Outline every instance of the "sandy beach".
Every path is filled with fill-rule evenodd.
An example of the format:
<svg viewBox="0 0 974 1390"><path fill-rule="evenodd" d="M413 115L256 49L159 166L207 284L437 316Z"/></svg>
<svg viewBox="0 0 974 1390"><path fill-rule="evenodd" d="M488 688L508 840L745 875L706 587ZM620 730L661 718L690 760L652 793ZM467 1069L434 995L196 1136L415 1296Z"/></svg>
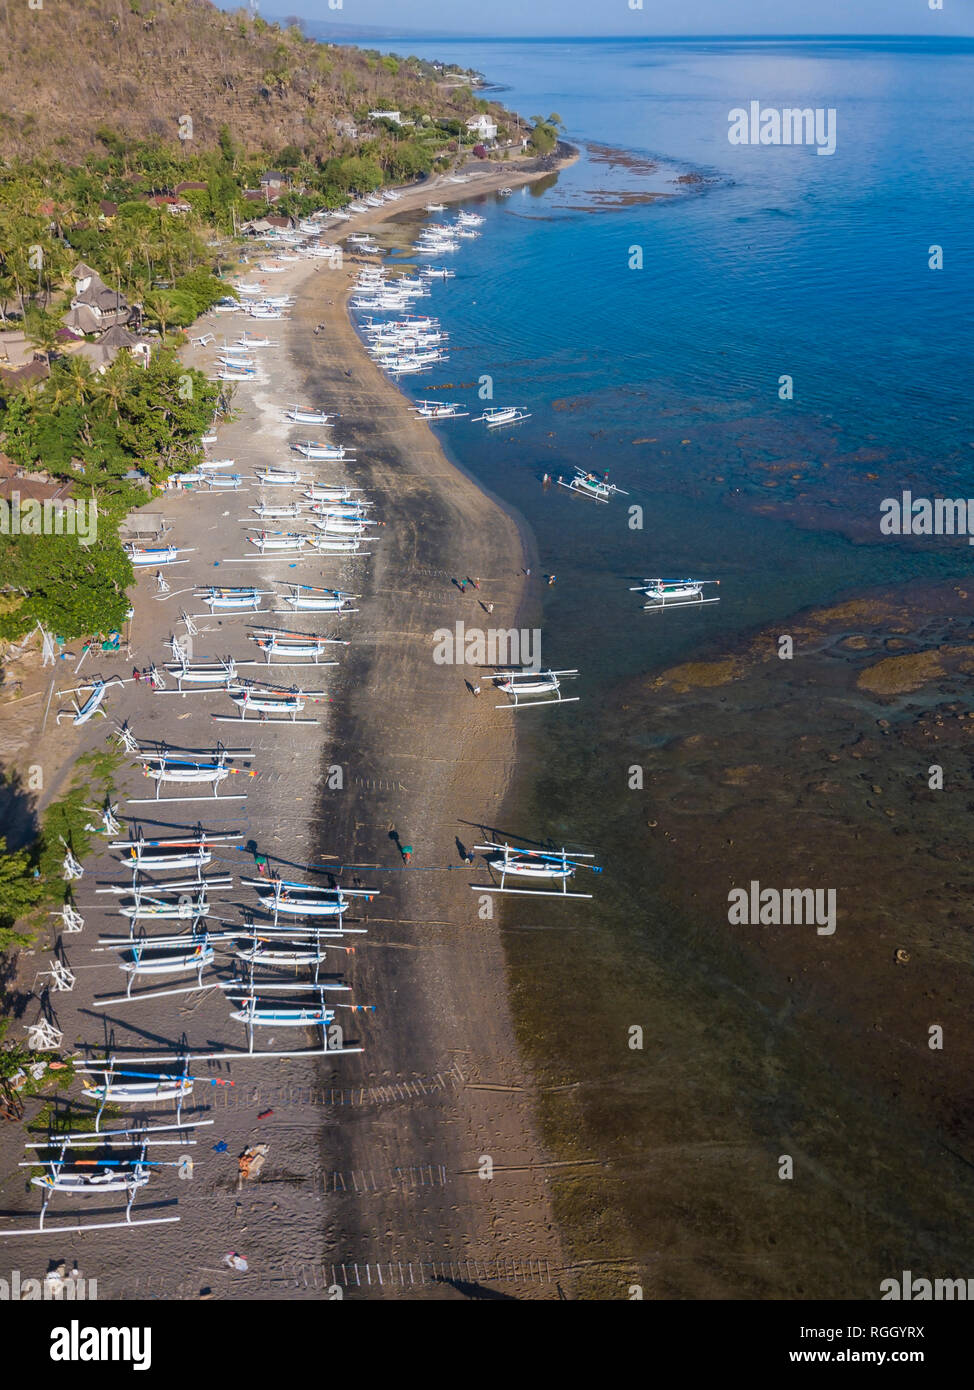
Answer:
<svg viewBox="0 0 974 1390"><path fill-rule="evenodd" d="M243 562L246 509L259 493L170 492L147 510L163 512L178 544L194 548L187 564L166 570L172 593L157 597L150 572L136 579L130 656L102 666L93 655L81 675L130 674L130 666L160 662L198 583L238 584L283 579L331 585L362 595L352 616L308 615L287 625L349 639L339 667L280 676L328 694L306 709L316 727L217 724L211 716L229 706L221 695L158 695L131 683L111 693L109 716L127 720L139 739L204 750L222 737L259 775L242 779L247 801L120 809L163 835L201 819L208 830L239 830L285 877L317 863L352 865L342 882L379 888L381 895L354 913L368 929L334 965L373 1012L343 1016L346 1045L365 1049L353 1056L200 1064L233 1087L196 1087L196 1116L215 1122L199 1132L194 1181L157 1180L149 1190L160 1204L178 1196L181 1222L137 1232L25 1239L15 1245L24 1271L76 1253L104 1297L318 1297L336 1285L353 1297L558 1297L568 1278L546 1196L548 1161L534 1130L532 1084L517 1050L506 999L506 970L496 918L483 920L461 851L499 821L516 760L514 721L489 696L474 698L464 668L433 662L434 632L462 620L469 626L516 626L533 602L524 571L533 565L516 520L448 462L432 433L365 353L346 315L354 256L339 270L306 261L268 279L298 299L290 320L267 325L280 346L261 353L259 380L237 388L236 420L220 429L214 457L233 456L241 473L288 459L287 444L308 432L283 420L281 406L297 399L341 414L336 434L356 461L314 466L316 478L344 477L367 492L383 524L369 558ZM97 934L118 929L93 892L97 880L119 877L117 862L103 849L77 890L87 929L64 943L79 983L55 1000L66 1052L77 1043L164 1056L181 1037L195 1054L242 1048L245 1038L217 991L93 1010L92 995L117 992L116 972L89 951ZM25 681L44 684L20 757L39 739L52 769L44 799L63 786L70 760L103 744L108 724L73 728L42 717L50 678L34 670ZM434 201L454 201L551 173L548 161L529 170L481 168L465 185L435 179L395 204L352 219L326 241ZM28 1224L39 1203L16 1169L22 1132L9 1125L1 1137L3 1224ZM195 656L245 655L247 617L198 619ZM270 1145L261 1179L237 1185L237 1156L254 1142ZM20 955L17 984L24 996L47 956L42 947ZM270 1031L257 1047L310 1047L313 1035ZM230 848L212 867L251 873L252 857ZM198 329L235 336L249 320L210 317ZM145 781L123 768L120 797L152 794ZM229 1249L247 1257L249 1273L233 1275L220 1264ZM186 360L209 368L213 355L193 348ZM237 888L225 901L246 903L249 890ZM37 999L27 1001L23 1021L33 1021ZM72 683L61 665L58 688Z"/></svg>

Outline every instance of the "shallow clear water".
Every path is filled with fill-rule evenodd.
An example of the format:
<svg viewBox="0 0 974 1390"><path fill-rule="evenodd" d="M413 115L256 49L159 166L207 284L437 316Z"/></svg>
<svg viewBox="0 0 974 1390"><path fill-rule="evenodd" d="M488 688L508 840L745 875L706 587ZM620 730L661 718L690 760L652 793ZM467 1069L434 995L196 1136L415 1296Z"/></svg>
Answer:
<svg viewBox="0 0 974 1390"><path fill-rule="evenodd" d="M489 432L465 419L437 428L448 452L526 517L537 538L542 572L558 576L542 593L544 661L581 669L579 706L530 717L536 786L523 788L520 830L596 846L608 871L585 920L587 958L565 912L516 909L510 920L519 1004L535 1057L596 1084L620 1064L603 1040L643 1002L663 1034L688 1027L695 1044L666 1080L673 1095L691 1095L702 1133L775 1148L778 1132L760 1081L770 1056L760 1009L743 1003L761 987L714 932L680 927L659 896L653 857L627 855L626 762L653 744L652 720L625 728L626 682L728 650L755 628L846 597L970 573L970 548L957 539L911 548L879 535L879 501L907 486L931 496L974 494L974 428L970 418L969 323L974 277L969 158L974 132L974 46L970 43L443 43L417 50L484 71L500 99L526 114L558 112L583 157L555 181L482 202L483 235L450 260L459 273L422 304L452 334L450 363L408 383L409 394L463 400L478 414L477 382L492 378L494 404L523 404L533 417L515 429ZM900 1259L898 1219L910 1209L901 1173L870 1173L872 1214L847 1195L865 1158L885 1122L883 1101L836 1080L830 1092L798 1034L773 1057L795 1126L815 1149L824 1184L788 1228L732 1165L713 1184L654 1167L658 1210L635 1181L622 1203L643 1240L679 1224L683 1188L712 1215L716 1280L670 1278L669 1292L868 1294L883 1230ZM756 99L766 106L835 107L838 137L833 157L802 148L737 148L727 142L728 111ZM651 1136L684 1141L683 1124L650 1089L622 1101L607 1084L583 1108L590 1132L629 1156ZM645 615L628 585L657 573L721 578L721 603L692 614ZM543 474L568 474L574 462L610 475L630 496L603 508L541 483ZM779 1268L764 1284L736 1222L807 1261L807 1287ZM781 738L815 727L818 712L796 678L794 716ZM923 1228L928 1248L944 1236L920 1197L902 1229ZM606 210L606 196L642 186L675 196ZM519 947L516 931L545 917L564 928ZM651 176L591 145L660 159ZM566 1191L563 1209L583 1224L593 1213ZM924 1137L901 1145L912 1163L927 1163ZM573 1121L552 1110L549 1132L565 1137ZM794 400L778 400L779 376L794 377ZM928 269L930 246L943 246L945 270ZM630 529L628 504L643 507L643 528ZM703 184L675 185L681 172L700 173ZM826 1134L815 1128L828 1106L836 1113ZM643 269L629 269L633 246L642 248Z"/></svg>

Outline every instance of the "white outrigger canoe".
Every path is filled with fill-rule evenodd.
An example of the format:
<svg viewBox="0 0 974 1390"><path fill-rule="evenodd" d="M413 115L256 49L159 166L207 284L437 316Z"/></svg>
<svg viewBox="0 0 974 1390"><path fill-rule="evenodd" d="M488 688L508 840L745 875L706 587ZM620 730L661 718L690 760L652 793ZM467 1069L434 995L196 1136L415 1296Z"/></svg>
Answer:
<svg viewBox="0 0 974 1390"><path fill-rule="evenodd" d="M128 840L117 840L110 843L109 848L122 851L119 856L121 862L135 869L144 869L149 871L185 868L201 868L211 863L212 855L209 846L213 843L239 843L243 837L240 833L227 833L208 836L204 831L190 837L147 840L140 834L137 838Z"/></svg>
<svg viewBox="0 0 974 1390"><path fill-rule="evenodd" d="M210 586L206 589L197 591L195 596L201 599L212 610L248 610L257 611L261 608L260 599L262 592L250 587L241 587L229 588Z"/></svg>
<svg viewBox="0 0 974 1390"><path fill-rule="evenodd" d="M315 586L294 584L290 586L291 592L281 597L294 610L330 612L355 612L351 605L358 596L337 590Z"/></svg>
<svg viewBox="0 0 974 1390"><path fill-rule="evenodd" d="M268 467L256 467L255 476L262 485L278 485L295 486L309 481L298 470L292 469Z"/></svg>
<svg viewBox="0 0 974 1390"><path fill-rule="evenodd" d="M343 537L320 534L309 538L308 547L323 554L343 554L370 553L361 551L361 541L356 537Z"/></svg>
<svg viewBox="0 0 974 1390"><path fill-rule="evenodd" d="M335 1013L322 1004L289 1006L275 1002L262 1004L255 996L246 996L240 999L229 1001L241 1003L244 1007L231 1011L230 1018L251 1027L323 1027L334 1021Z"/></svg>
<svg viewBox="0 0 974 1390"><path fill-rule="evenodd" d="M368 901L379 894L377 889L346 889L339 887L330 889L294 881L254 879L242 879L241 884L258 888L258 898L262 906L276 916L280 913L304 916L339 917L349 908L351 898L363 898Z"/></svg>
<svg viewBox="0 0 974 1390"><path fill-rule="evenodd" d="M316 665L337 663L321 663L319 659L324 653L326 648L330 643L330 639L322 638L307 634L289 633L268 631L263 633L252 635L251 639L265 654L269 665L272 656L278 655L304 658Z"/></svg>
<svg viewBox="0 0 974 1390"><path fill-rule="evenodd" d="M191 1096L193 1089L193 1079L186 1077L161 1077L140 1082L110 1082L82 1088L82 1095L87 1099L111 1104L130 1105L140 1105L172 1100L180 1101Z"/></svg>
<svg viewBox="0 0 974 1390"><path fill-rule="evenodd" d="M160 789L165 782L183 785L211 785L213 799L219 799L219 786L232 775L256 776L256 770L243 768L239 769L227 766L225 753L221 753L217 762L206 762L176 757L168 753L142 754L137 758L144 776L156 782L156 800L160 800ZM228 799L242 799L247 794L240 794Z"/></svg>
<svg viewBox="0 0 974 1390"><path fill-rule="evenodd" d="M500 885L470 885L474 891L545 895L591 899L591 894L568 892L568 883L579 868L586 868L595 873L601 873L601 867L587 861L594 857L586 854L569 855L564 849L557 851L542 851L523 848L505 843L490 842L473 848L488 855L487 865L500 876ZM560 883L560 889L547 890L542 888L510 888L505 885L507 877L521 878L536 883Z"/></svg>
<svg viewBox="0 0 974 1390"><path fill-rule="evenodd" d="M184 683L208 686L217 689L223 688L237 677L237 669L233 657L210 662L202 661L193 663L183 660L166 663L164 669L176 678L177 688L181 690Z"/></svg>
<svg viewBox="0 0 974 1390"><path fill-rule="evenodd" d="M220 489L237 490L241 488L243 480L239 473L221 474L205 470L205 480L211 489Z"/></svg>
<svg viewBox="0 0 974 1390"><path fill-rule="evenodd" d="M240 709L239 719L246 722L249 709L261 716L276 716L279 722L297 722L297 715L303 711L306 703L305 692L297 690L277 689L261 686L254 683L243 683L228 688L229 699ZM301 723L316 723L317 721L302 720ZM281 716L287 716L282 721Z"/></svg>
<svg viewBox="0 0 974 1390"><path fill-rule="evenodd" d="M168 902L137 893L135 902L119 905L119 912L133 921L145 919L156 920L195 920L209 915L210 907L208 900L202 896L194 900L185 895L183 900Z"/></svg>
<svg viewBox="0 0 974 1390"><path fill-rule="evenodd" d="M654 579L646 580L640 585L630 587L630 592L642 592L647 599L643 610L661 610L669 607L700 606L704 604L719 602L719 595L705 598L703 590L705 584L719 585L720 580L709 580L699 581L688 579L683 580Z"/></svg>
<svg viewBox="0 0 974 1390"><path fill-rule="evenodd" d="M272 533L262 532L257 535L251 535L247 538L254 547L262 554L267 551L288 552L300 552L312 538L304 533L276 532Z"/></svg>
<svg viewBox="0 0 974 1390"><path fill-rule="evenodd" d="M608 482L607 475L600 479L594 474L576 467L576 476L567 482L561 476L557 480L559 485L577 494L588 497L598 502L607 503L616 495L625 496L630 494Z"/></svg>
<svg viewBox="0 0 974 1390"><path fill-rule="evenodd" d="M497 407L486 409L481 417L473 417L472 422L483 421L489 429L504 425L517 423L532 417L523 407L510 407Z"/></svg>
<svg viewBox="0 0 974 1390"><path fill-rule="evenodd" d="M133 566L139 567L169 564L176 562L178 556L191 553L193 548L180 548L173 545L169 545L162 547L146 547L137 545L133 542L129 542L123 547Z"/></svg>
<svg viewBox="0 0 974 1390"><path fill-rule="evenodd" d="M183 868L201 868L211 863L212 855L204 839L184 840L172 840L148 842L142 840L113 842L111 847L123 849L120 859L134 869L144 869L148 871Z"/></svg>
<svg viewBox="0 0 974 1390"><path fill-rule="evenodd" d="M301 443L290 445L293 450L309 460L327 460L334 461L346 459L346 451L344 446L327 444L316 441L306 441Z"/></svg>
<svg viewBox="0 0 974 1390"><path fill-rule="evenodd" d="M311 524L324 535L339 536L352 536L361 537L366 535L368 527L377 525L377 521L354 513L326 512L311 519Z"/></svg>
<svg viewBox="0 0 974 1390"><path fill-rule="evenodd" d="M302 493L302 496L313 503L326 502L355 502L355 495L360 490L345 484L313 484Z"/></svg>
<svg viewBox="0 0 974 1390"><path fill-rule="evenodd" d="M133 948L133 959L119 963L119 968L133 979L136 975L158 976L200 973L207 965L212 964L215 958L214 947L202 942L187 949L168 949L164 946L159 947L163 954L146 957L143 953L145 948L155 946L150 940Z"/></svg>
<svg viewBox="0 0 974 1390"><path fill-rule="evenodd" d="M510 703L494 707L509 709L578 702L578 697L564 697L560 685L563 679L578 676L578 670L522 670L495 671L488 677L497 689L510 696Z"/></svg>
<svg viewBox="0 0 974 1390"><path fill-rule="evenodd" d="M469 415L469 412L462 410L459 403L438 402L429 400L419 400L413 408L420 417L431 419L461 418Z"/></svg>
<svg viewBox="0 0 974 1390"><path fill-rule="evenodd" d="M260 519L295 519L302 515L305 510L305 504L301 502L293 502L288 504L258 504L250 508Z"/></svg>
<svg viewBox="0 0 974 1390"><path fill-rule="evenodd" d="M337 418L337 414L291 404L285 411L285 418L289 421L296 423L330 426L333 419Z"/></svg>

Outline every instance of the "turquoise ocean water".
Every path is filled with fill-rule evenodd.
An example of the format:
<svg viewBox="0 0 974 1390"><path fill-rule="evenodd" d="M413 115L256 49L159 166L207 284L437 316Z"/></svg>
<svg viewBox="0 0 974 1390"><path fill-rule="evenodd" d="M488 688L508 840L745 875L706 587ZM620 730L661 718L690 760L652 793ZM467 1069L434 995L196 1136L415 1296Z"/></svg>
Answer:
<svg viewBox="0 0 974 1390"><path fill-rule="evenodd" d="M490 375L494 404L522 404L532 419L493 434L465 419L436 428L449 454L525 517L537 540L541 571L558 576L542 593L544 661L581 670L577 707L528 717L538 784L523 794L523 829L596 847L608 870L585 928L546 937L548 955L513 952L521 1002L535 977L581 950L587 968L566 971L531 1032L536 1057L564 1044L564 1019L584 1019L602 1038L616 1026L604 989L590 1018L588 982L603 960L621 961L625 984L671 1032L687 1021L695 1045L676 1063L665 1040L666 1088L687 1101L686 1125L647 1091L637 1106L591 1100L586 1115L632 1157L660 1141L736 1139L778 1153L779 1121L762 1088L769 1045L760 1008L721 1015L724 1000L748 996L746 971L735 978L706 931L678 931L657 897L652 859L633 861L620 834L626 749L602 756L603 710L624 722L620 691L677 663L713 658L754 630L820 606L971 572L971 551L963 541L909 548L879 535L879 502L906 487L927 495L974 495L970 333L974 286L970 153L974 145L974 43L959 41L522 42L383 43L482 70L498 100L526 115L558 113L582 157L553 182L478 202L484 234L449 262L459 272L422 305L451 332L451 362L405 385L408 394L464 400L478 414L476 382ZM957 1233L957 1219L909 1197L907 1167L928 1164L927 1137L880 1136L888 1104L839 1082L817 1096L818 1072L798 1044L774 1063L791 1120L815 1152L821 1188L789 1225L746 1166L715 1176L651 1165L627 1204L642 1237L678 1245L704 1209L713 1266L695 1249L667 1277L669 1294L871 1295L872 1281L908 1258L915 1231L928 1258ZM755 99L764 106L835 108L837 151L730 145L727 113ZM720 577L722 602L691 615L645 616L627 585L652 574ZM632 530L624 501L598 508L540 480L576 464L609 474L643 510L643 528ZM582 1046L565 1073L597 1054L589 1084L618 1066L610 1047ZM766 1274L741 1227L795 1260ZM596 1227L612 1193L590 1209L566 1191L563 1210ZM905 1172L875 1168L876 1149L903 1143ZM797 687L794 726L816 720ZM634 751L653 743L652 727L632 730ZM794 400L778 399L782 375L794 379ZM928 267L932 246L943 247L944 270ZM673 196L633 203L640 189ZM816 1129L834 1099L835 1116Z"/></svg>

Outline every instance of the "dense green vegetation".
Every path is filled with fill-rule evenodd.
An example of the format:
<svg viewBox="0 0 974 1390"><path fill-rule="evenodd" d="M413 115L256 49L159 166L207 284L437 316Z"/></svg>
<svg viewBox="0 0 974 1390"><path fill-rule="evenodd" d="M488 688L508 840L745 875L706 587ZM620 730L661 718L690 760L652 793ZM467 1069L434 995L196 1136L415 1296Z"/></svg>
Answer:
<svg viewBox="0 0 974 1390"><path fill-rule="evenodd" d="M3 583L8 600L0 617L0 637L17 638L39 622L66 640L122 627L128 606L126 590L133 580L132 566L118 539L118 523L149 496L142 482L125 477L135 466L151 483L191 466L200 454L200 439L213 418L219 390L200 373L182 366L172 349L159 349L146 369L122 352L103 375L92 371L82 358L57 359L41 387L12 390L0 404L0 438L3 450L20 466L72 481L74 497L91 500L97 507L97 533L93 544L69 535L8 535L0 537Z"/></svg>
<svg viewBox="0 0 974 1390"><path fill-rule="evenodd" d="M62 873L64 850L62 839L69 844L77 857L82 860L90 850L92 831L87 828L94 818L91 807L103 804L111 793L114 773L120 759L112 752L88 754L76 763L71 784L65 795L50 805L44 815L40 831L30 845L16 852L7 851L5 838L0 838L0 951L32 941L44 920L42 910L60 908L68 899L69 890Z"/></svg>

